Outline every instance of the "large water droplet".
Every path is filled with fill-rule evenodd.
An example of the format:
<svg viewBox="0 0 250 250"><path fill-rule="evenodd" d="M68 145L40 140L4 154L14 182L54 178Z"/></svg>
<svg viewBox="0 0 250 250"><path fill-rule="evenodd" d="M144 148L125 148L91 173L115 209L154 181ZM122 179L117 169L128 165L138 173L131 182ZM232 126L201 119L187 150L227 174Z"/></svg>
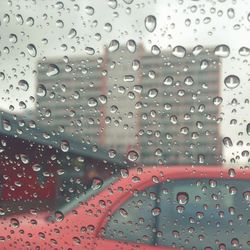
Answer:
<svg viewBox="0 0 250 250"><path fill-rule="evenodd" d="M155 30L157 24L155 16L151 15L150 15L146 17L145 20L145 26L147 30L147 31L152 32Z"/></svg>
<svg viewBox="0 0 250 250"><path fill-rule="evenodd" d="M177 195L176 199L177 201L180 205L184 205L188 203L189 199L189 195L185 192L179 192Z"/></svg>
<svg viewBox="0 0 250 250"><path fill-rule="evenodd" d="M118 50L120 45L118 41L116 40L112 40L109 45L108 49L110 52L114 52Z"/></svg>
<svg viewBox="0 0 250 250"><path fill-rule="evenodd" d="M68 152L70 148L70 145L68 141L64 140L62 140L60 146L61 146L61 150L64 152Z"/></svg>
<svg viewBox="0 0 250 250"><path fill-rule="evenodd" d="M27 81L25 80L20 80L18 83L19 88L23 90L23 91L27 91L29 89L29 85Z"/></svg>
<svg viewBox="0 0 250 250"><path fill-rule="evenodd" d="M34 44L28 44L27 47L28 52L31 57L36 57L37 53L37 50Z"/></svg>
<svg viewBox="0 0 250 250"><path fill-rule="evenodd" d="M181 58L185 57L186 53L186 49L184 47L180 46L176 46L173 50L172 54L177 57L180 58Z"/></svg>
<svg viewBox="0 0 250 250"><path fill-rule="evenodd" d="M128 52L135 53L136 49L136 44L134 40L130 39L131 40L128 40L126 45L128 50L130 51Z"/></svg>
<svg viewBox="0 0 250 250"><path fill-rule="evenodd" d="M215 51L214 49L214 54L217 56L224 58L228 57L230 53L230 49L227 45L223 44L216 46Z"/></svg>
<svg viewBox="0 0 250 250"><path fill-rule="evenodd" d="M53 64L49 64L48 67L48 71L47 69L46 75L50 77L53 76L57 75L58 73L59 75L59 71L60 72L58 67L56 66L58 65Z"/></svg>
<svg viewBox="0 0 250 250"><path fill-rule="evenodd" d="M139 155L136 151L132 150L128 152L127 156L128 160L132 161L132 162L136 161L139 157Z"/></svg>
<svg viewBox="0 0 250 250"><path fill-rule="evenodd" d="M239 86L240 82L240 80L238 76L234 75L230 75L228 76L224 79L224 83L227 88L232 89L233 89Z"/></svg>
<svg viewBox="0 0 250 250"><path fill-rule="evenodd" d="M224 136L223 141L224 146L228 147L232 147L233 145L231 138L227 137L225 137Z"/></svg>

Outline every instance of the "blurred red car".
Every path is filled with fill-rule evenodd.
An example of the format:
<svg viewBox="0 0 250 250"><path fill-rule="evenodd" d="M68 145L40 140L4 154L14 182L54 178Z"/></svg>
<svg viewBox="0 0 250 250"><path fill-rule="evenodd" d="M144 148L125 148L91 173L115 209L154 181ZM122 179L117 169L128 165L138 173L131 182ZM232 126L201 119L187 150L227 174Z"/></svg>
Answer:
<svg viewBox="0 0 250 250"><path fill-rule="evenodd" d="M250 169L227 169L220 167L158 167L135 168L128 170L122 168L120 176L114 177L103 183L99 179L94 180L91 190L63 206L51 215L33 210L29 213L15 216L2 216L0 223L0 249L119 249L191 249L204 250L217 249L248 249L250 245Z"/></svg>

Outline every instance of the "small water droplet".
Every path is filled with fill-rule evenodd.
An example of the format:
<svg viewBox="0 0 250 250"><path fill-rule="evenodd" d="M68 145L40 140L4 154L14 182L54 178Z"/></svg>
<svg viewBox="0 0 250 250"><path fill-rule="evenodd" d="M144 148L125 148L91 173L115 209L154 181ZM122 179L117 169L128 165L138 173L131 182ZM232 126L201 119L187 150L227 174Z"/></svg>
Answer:
<svg viewBox="0 0 250 250"><path fill-rule="evenodd" d="M93 178L91 188L93 190L97 190L101 188L103 184L103 180L98 178Z"/></svg>
<svg viewBox="0 0 250 250"><path fill-rule="evenodd" d="M244 56L249 56L250 54L250 49L247 47L241 47L239 50L239 55Z"/></svg>
<svg viewBox="0 0 250 250"><path fill-rule="evenodd" d="M95 54L95 50L91 47L85 47L85 50L86 54L90 55L94 55Z"/></svg>
<svg viewBox="0 0 250 250"><path fill-rule="evenodd" d="M97 100L94 98L89 98L88 101L88 106L91 107L96 107L98 104Z"/></svg>
<svg viewBox="0 0 250 250"><path fill-rule="evenodd" d="M55 214L55 220L58 222L60 222L64 220L64 214L60 211L56 211Z"/></svg>
<svg viewBox="0 0 250 250"><path fill-rule="evenodd" d="M156 207L152 209L151 212L153 216L159 216L161 212L161 209L158 207Z"/></svg>
<svg viewBox="0 0 250 250"><path fill-rule="evenodd" d="M70 39L74 38L77 34L76 30L73 28L71 28L68 34L68 36Z"/></svg>
<svg viewBox="0 0 250 250"><path fill-rule="evenodd" d="M136 44L134 40L130 39L131 40L128 40L126 45L129 52L134 53L135 53L136 49Z"/></svg>
<svg viewBox="0 0 250 250"><path fill-rule="evenodd" d="M61 146L61 150L64 152L68 152L70 148L70 145L68 141L64 140L62 140L60 146Z"/></svg>
<svg viewBox="0 0 250 250"><path fill-rule="evenodd" d="M164 80L163 84L168 86L172 85L174 80L173 77L169 76L167 76Z"/></svg>
<svg viewBox="0 0 250 250"><path fill-rule="evenodd" d="M14 228L18 228L20 225L19 221L17 221L19 220L15 218L11 218L10 222L12 227Z"/></svg>
<svg viewBox="0 0 250 250"><path fill-rule="evenodd" d="M20 80L18 83L19 88L23 90L23 91L27 91L29 89L29 85L27 81L25 80Z"/></svg>
<svg viewBox="0 0 250 250"><path fill-rule="evenodd" d="M232 147L233 145L231 138L227 137L225 137L224 136L223 141L224 146L228 147Z"/></svg>
<svg viewBox="0 0 250 250"><path fill-rule="evenodd" d="M150 89L148 92L148 97L153 98L155 98L158 94L158 90L156 89Z"/></svg>
<svg viewBox="0 0 250 250"><path fill-rule="evenodd" d="M118 41L116 40L112 40L109 45L108 49L110 52L114 52L118 50L120 45Z"/></svg>
<svg viewBox="0 0 250 250"><path fill-rule="evenodd" d="M95 11L93 7L89 6L86 6L85 9L86 14L92 16L93 15Z"/></svg>
<svg viewBox="0 0 250 250"><path fill-rule="evenodd" d="M185 78L184 83L185 85L189 86L193 85L194 81L192 77L190 76L189 76Z"/></svg>

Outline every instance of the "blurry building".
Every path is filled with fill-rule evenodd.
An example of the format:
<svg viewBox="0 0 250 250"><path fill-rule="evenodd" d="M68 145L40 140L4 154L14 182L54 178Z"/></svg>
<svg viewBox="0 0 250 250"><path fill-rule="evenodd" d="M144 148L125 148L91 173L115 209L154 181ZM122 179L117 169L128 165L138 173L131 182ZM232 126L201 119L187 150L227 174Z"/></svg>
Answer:
<svg viewBox="0 0 250 250"><path fill-rule="evenodd" d="M130 150L137 150L140 156L139 160L146 165L153 164L171 164L175 165L184 164L220 164L221 150L219 135L218 114L219 116L220 61L211 50L198 47L194 50L186 51L184 58L181 50L174 55L168 51L156 52L147 52L139 45L134 53L126 47L121 47L117 50L112 52L105 50L102 57L54 59L39 62L38 67L37 114L39 122L55 132L70 135L75 139L106 147L110 150L111 158L117 152L126 154Z"/></svg>

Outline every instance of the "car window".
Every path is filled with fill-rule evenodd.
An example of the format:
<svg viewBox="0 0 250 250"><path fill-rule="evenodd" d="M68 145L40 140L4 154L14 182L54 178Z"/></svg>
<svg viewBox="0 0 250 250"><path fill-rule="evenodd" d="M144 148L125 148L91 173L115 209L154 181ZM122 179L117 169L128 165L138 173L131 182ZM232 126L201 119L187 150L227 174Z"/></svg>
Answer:
<svg viewBox="0 0 250 250"><path fill-rule="evenodd" d="M156 224L156 217L160 210L159 205L159 200L157 192L157 187L152 187L142 191L136 191L131 199L130 199L117 210L110 218L105 228L104 237L108 239L128 241L129 242L142 243L151 245L155 245L156 233L157 235Z"/></svg>
<svg viewBox="0 0 250 250"><path fill-rule="evenodd" d="M170 181L159 184L140 192L136 192L134 196L126 201L111 217L105 228L104 238L155 245L156 246L169 246L187 249L233 249L238 248L247 249L249 246L249 208L250 204L248 195L250 186L248 181L227 180L219 179L191 179L187 180L178 180Z"/></svg>

